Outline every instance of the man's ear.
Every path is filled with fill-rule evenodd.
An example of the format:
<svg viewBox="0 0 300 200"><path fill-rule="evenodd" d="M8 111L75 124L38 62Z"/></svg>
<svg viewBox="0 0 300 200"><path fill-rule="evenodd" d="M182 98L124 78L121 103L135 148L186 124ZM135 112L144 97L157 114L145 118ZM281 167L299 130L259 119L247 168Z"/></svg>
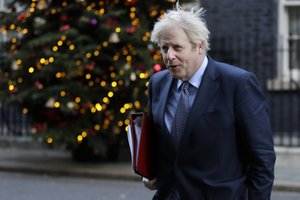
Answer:
<svg viewBox="0 0 300 200"><path fill-rule="evenodd" d="M197 48L200 56L202 54L205 52L205 48L204 41L200 41Z"/></svg>

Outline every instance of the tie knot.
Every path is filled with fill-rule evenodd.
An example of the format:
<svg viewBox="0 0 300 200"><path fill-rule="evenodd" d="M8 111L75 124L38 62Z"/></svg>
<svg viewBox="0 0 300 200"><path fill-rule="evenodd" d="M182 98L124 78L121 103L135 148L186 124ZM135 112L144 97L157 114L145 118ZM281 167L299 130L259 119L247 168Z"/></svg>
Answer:
<svg viewBox="0 0 300 200"><path fill-rule="evenodd" d="M184 81L182 84L182 89L184 92L188 92L188 90L190 85L188 81Z"/></svg>

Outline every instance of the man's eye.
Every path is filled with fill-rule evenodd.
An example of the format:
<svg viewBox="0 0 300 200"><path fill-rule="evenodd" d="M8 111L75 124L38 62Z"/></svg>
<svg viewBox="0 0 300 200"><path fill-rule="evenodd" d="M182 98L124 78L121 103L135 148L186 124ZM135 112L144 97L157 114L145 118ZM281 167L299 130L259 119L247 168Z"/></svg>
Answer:
<svg viewBox="0 0 300 200"><path fill-rule="evenodd" d="M162 51L165 52L169 51L168 50L168 48L166 47L162 47Z"/></svg>

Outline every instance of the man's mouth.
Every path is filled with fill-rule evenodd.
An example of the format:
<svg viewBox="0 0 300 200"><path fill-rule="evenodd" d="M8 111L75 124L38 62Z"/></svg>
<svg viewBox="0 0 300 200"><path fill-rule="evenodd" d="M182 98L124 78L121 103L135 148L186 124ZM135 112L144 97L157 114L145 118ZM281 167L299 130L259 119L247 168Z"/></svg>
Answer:
<svg viewBox="0 0 300 200"><path fill-rule="evenodd" d="M174 68L178 67L178 65L169 65L169 68Z"/></svg>

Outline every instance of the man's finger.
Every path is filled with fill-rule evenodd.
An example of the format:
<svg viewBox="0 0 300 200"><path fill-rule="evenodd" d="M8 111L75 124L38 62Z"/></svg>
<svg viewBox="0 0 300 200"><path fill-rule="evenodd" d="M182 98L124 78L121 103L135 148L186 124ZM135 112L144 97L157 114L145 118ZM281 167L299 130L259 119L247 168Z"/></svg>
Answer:
<svg viewBox="0 0 300 200"><path fill-rule="evenodd" d="M146 188L147 188L151 190L155 190L156 188L156 180L157 182L156 178L152 179L153 180L148 180L148 179L143 177L143 180L142 180Z"/></svg>

